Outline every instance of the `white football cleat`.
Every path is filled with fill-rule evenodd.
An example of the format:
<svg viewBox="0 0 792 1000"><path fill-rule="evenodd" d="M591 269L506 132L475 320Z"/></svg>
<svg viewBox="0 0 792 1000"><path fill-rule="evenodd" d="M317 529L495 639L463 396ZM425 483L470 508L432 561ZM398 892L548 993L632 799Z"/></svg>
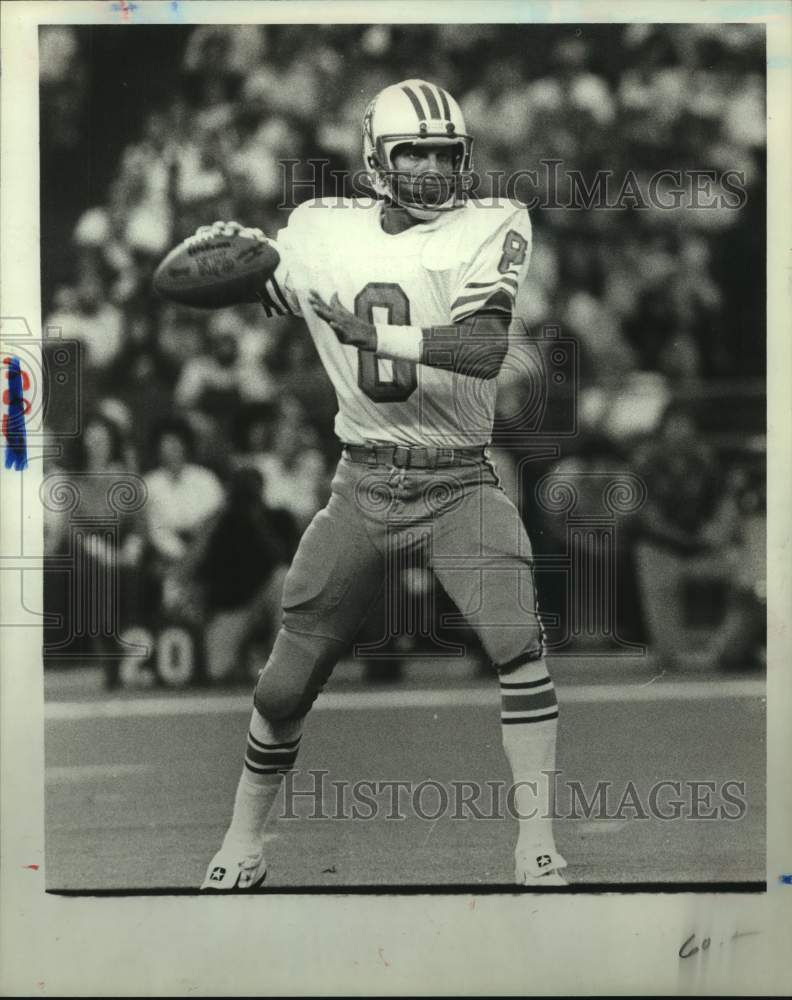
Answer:
<svg viewBox="0 0 792 1000"><path fill-rule="evenodd" d="M569 884L561 872L568 864L561 855L554 851L538 853L525 853L519 850L515 855L515 881L517 885L540 888L558 886L564 886Z"/></svg>
<svg viewBox="0 0 792 1000"><path fill-rule="evenodd" d="M227 892L232 891L255 891L263 884L267 873L267 866L262 851L243 852L224 846L217 853L209 864L204 880L200 887L201 891Z"/></svg>

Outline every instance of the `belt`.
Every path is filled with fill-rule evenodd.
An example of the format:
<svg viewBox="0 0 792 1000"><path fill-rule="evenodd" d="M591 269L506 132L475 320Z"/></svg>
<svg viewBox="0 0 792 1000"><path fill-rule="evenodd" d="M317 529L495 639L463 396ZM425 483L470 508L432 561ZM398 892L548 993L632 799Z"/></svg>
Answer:
<svg viewBox="0 0 792 1000"><path fill-rule="evenodd" d="M358 445L344 443L342 447L344 457L355 463L364 464L371 466L384 465L401 468L431 469L482 462L486 457L485 446L466 448L443 448L427 446L416 446L377 444Z"/></svg>

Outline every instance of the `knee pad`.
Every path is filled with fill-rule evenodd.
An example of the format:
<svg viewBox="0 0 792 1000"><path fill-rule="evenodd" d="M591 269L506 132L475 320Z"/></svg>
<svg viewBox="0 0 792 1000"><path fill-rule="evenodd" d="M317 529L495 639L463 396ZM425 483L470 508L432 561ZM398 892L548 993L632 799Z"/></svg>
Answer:
<svg viewBox="0 0 792 1000"><path fill-rule="evenodd" d="M540 634L530 645L526 647L518 654L509 659L501 660L495 660L494 665L499 676L507 676L519 668L528 664L542 659L544 655L543 636Z"/></svg>
<svg viewBox="0 0 792 1000"><path fill-rule="evenodd" d="M538 659L544 655L545 636L538 609L534 612L528 612L522 607L503 599L477 613L478 622L473 622L474 627L483 648L488 657L500 672L510 672L526 656ZM489 624L488 619L492 621L510 624Z"/></svg>
<svg viewBox="0 0 792 1000"><path fill-rule="evenodd" d="M291 721L302 717L307 713L329 676L343 649L343 644L328 638L298 633L282 628L279 633L269 660L259 676L254 693L254 704L257 711L267 720L273 722Z"/></svg>

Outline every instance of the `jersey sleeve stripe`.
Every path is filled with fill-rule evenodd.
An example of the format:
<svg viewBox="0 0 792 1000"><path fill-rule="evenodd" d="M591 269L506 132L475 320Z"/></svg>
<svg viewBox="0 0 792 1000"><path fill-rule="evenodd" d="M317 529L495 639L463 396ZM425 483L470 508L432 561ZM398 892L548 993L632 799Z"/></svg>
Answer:
<svg viewBox="0 0 792 1000"><path fill-rule="evenodd" d="M466 289L487 289L496 287L502 283L511 287L516 291L518 287L517 279L510 274L505 274L497 279L487 282L468 282L465 286Z"/></svg>
<svg viewBox="0 0 792 1000"><path fill-rule="evenodd" d="M496 312L511 316L514 304L514 296L502 288L497 288L483 295L465 299L463 305L463 300L457 300L451 311L451 318L453 323L457 323L471 315L483 311L485 307L487 313Z"/></svg>
<svg viewBox="0 0 792 1000"><path fill-rule="evenodd" d="M476 302L483 302L496 292L502 291L513 301L516 290L516 286L500 282L490 288L490 289L479 291L469 296L463 296L459 297L452 303L451 308L452 311L461 306Z"/></svg>
<svg viewBox="0 0 792 1000"><path fill-rule="evenodd" d="M266 281L264 287L259 291L258 298L263 307L268 318L275 316L294 315L294 312L289 305L280 287L273 277Z"/></svg>
<svg viewBox="0 0 792 1000"><path fill-rule="evenodd" d="M276 308L265 287L258 293L258 298L268 318L270 318L277 313Z"/></svg>
<svg viewBox="0 0 792 1000"><path fill-rule="evenodd" d="M482 303L474 306L463 306L452 313L452 323L458 324L471 317L483 311L483 307L486 307L487 314L496 312L508 317L512 316L512 309L501 302L494 301Z"/></svg>
<svg viewBox="0 0 792 1000"><path fill-rule="evenodd" d="M266 282L267 287L274 293L273 299L278 302L286 313L292 314L292 311L279 285L274 276Z"/></svg>

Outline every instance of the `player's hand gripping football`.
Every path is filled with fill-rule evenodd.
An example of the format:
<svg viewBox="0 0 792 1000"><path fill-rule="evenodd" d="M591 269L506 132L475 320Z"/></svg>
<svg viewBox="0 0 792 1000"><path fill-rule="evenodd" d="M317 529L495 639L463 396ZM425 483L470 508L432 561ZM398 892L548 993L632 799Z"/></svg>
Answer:
<svg viewBox="0 0 792 1000"><path fill-rule="evenodd" d="M199 241L215 237L241 235L259 240L261 242L269 242L268 238L260 228L245 227L241 223L234 221L217 221L210 225L200 226L192 236L188 237L188 241Z"/></svg>
<svg viewBox="0 0 792 1000"><path fill-rule="evenodd" d="M375 351L377 346L377 339L375 326L360 319L348 310L341 303L336 292L328 305L319 293L312 289L309 294L309 301L311 306L317 314L330 325L341 343L353 346L365 350Z"/></svg>

